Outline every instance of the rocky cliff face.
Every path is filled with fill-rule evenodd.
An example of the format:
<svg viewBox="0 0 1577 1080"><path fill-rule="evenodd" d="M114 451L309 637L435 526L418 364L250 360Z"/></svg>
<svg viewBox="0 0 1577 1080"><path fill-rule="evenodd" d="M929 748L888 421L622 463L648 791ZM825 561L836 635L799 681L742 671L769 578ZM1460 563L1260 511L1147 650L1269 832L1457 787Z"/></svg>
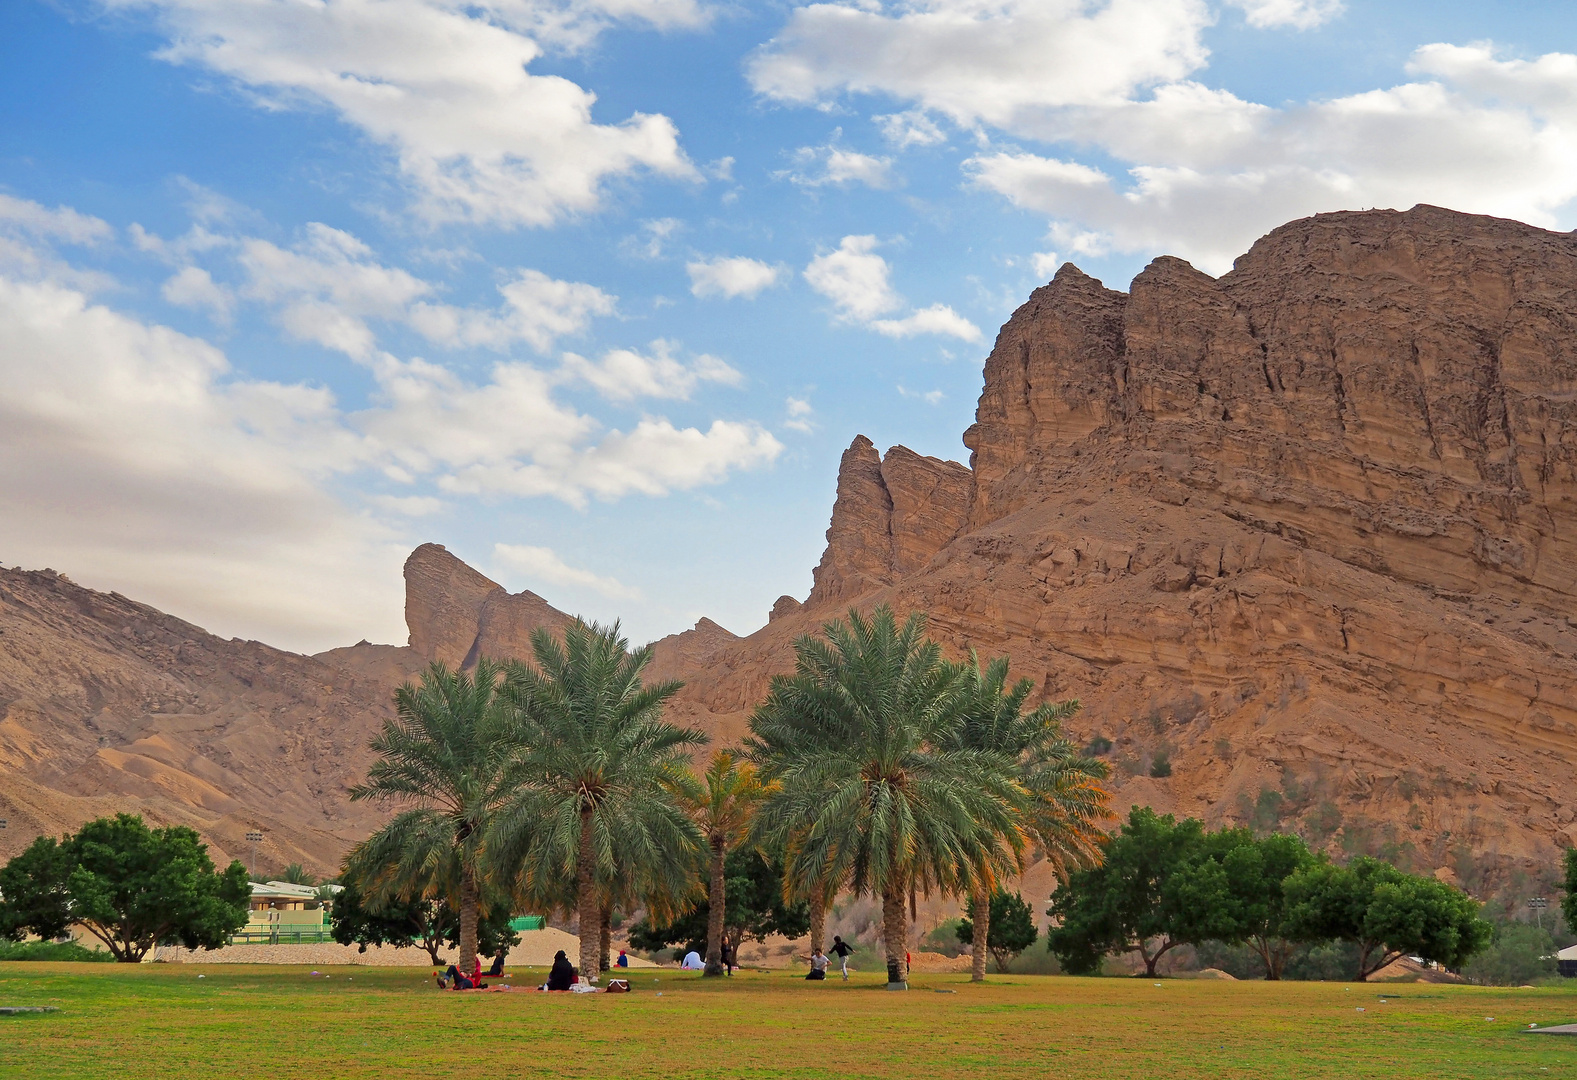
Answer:
<svg viewBox="0 0 1577 1080"><path fill-rule="evenodd" d="M1577 610L1572 579L1573 452L1577 445L1577 237L1423 206L1410 211L1320 215L1271 232L1219 280L1172 258L1157 259L1121 294L1067 265L1005 324L986 365L977 421L965 435L973 471L928 464L904 514L896 476L915 456L897 447L883 459L861 438L845 453L826 553L804 612L785 612L733 652L728 680L702 679L685 701L698 721L735 732L770 672L787 666L790 640L852 602L931 612L934 632L954 647L1006 653L1051 696L1082 699L1076 730L1113 739L1119 806L1140 801L1217 820L1297 827L1334 849L1387 851L1446 876L1546 867L1577 838L1569 779L1577 759ZM1147 775L1162 754L1173 767L1169 778Z"/></svg>
<svg viewBox="0 0 1577 1080"><path fill-rule="evenodd" d="M806 605L821 606L847 601L925 567L932 557L957 535L968 516L973 487L970 471L957 463L919 455L902 446L893 447L883 459L868 438L858 435L842 457L826 553L813 574L814 585Z"/></svg>

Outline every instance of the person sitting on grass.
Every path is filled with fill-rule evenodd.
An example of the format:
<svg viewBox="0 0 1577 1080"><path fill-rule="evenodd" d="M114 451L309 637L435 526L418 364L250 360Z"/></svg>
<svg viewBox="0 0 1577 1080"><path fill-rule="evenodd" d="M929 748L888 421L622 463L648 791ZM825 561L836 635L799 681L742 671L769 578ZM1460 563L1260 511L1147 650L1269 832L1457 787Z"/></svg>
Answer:
<svg viewBox="0 0 1577 1080"><path fill-rule="evenodd" d="M451 964L439 982L440 988L446 988L456 990L467 990L479 988L480 984L480 966L478 962L476 975L468 975L461 972L455 965Z"/></svg>
<svg viewBox="0 0 1577 1080"><path fill-rule="evenodd" d="M550 991L569 991L575 982L576 972L563 950L559 950L556 954L545 988Z"/></svg>
<svg viewBox="0 0 1577 1080"><path fill-rule="evenodd" d="M622 968L629 968L629 960L625 950L620 948L617 959L615 961L615 965Z"/></svg>
<svg viewBox="0 0 1577 1080"><path fill-rule="evenodd" d="M830 960L820 948L816 948L811 956L807 957L812 968L806 977L806 981L824 981L826 977L826 971L830 964Z"/></svg>
<svg viewBox="0 0 1577 1080"><path fill-rule="evenodd" d="M501 948L495 955L491 966L487 974L490 977L502 977L504 973L504 965L506 949Z"/></svg>

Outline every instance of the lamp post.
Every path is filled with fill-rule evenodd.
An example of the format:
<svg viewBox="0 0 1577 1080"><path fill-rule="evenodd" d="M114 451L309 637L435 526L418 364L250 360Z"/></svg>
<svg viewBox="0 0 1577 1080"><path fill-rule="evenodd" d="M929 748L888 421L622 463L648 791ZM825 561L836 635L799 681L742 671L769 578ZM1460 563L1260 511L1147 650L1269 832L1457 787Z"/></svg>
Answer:
<svg viewBox="0 0 1577 1080"><path fill-rule="evenodd" d="M252 857L251 874L255 879L256 871L257 845L263 840L263 835L261 831L254 830L246 832L246 839L252 843Z"/></svg>
<svg viewBox="0 0 1577 1080"><path fill-rule="evenodd" d="M1548 905L1548 899L1544 897L1534 897L1527 902L1527 906L1535 912L1537 921L1540 929L1542 929L1542 911L1546 909Z"/></svg>

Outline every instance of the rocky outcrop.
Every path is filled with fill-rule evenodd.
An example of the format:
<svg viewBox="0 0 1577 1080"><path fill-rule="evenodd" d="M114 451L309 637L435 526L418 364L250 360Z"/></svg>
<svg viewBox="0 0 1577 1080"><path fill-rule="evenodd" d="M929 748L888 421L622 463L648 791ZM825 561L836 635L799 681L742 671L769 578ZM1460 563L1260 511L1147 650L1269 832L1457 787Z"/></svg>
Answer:
<svg viewBox="0 0 1577 1080"><path fill-rule="evenodd" d="M960 464L922 456L902 446L893 447L883 459L868 438L858 435L840 462L836 500L827 534L828 547L813 574L814 584L806 606L839 604L923 567L956 534L968 517L973 484L969 470Z"/></svg>
<svg viewBox="0 0 1577 1080"><path fill-rule="evenodd" d="M430 543L417 547L407 559L404 568L406 591L405 615L410 634L409 645L424 660L441 662L453 668L467 659L477 638L483 607L491 596L505 593L504 589L450 553L441 545Z"/></svg>

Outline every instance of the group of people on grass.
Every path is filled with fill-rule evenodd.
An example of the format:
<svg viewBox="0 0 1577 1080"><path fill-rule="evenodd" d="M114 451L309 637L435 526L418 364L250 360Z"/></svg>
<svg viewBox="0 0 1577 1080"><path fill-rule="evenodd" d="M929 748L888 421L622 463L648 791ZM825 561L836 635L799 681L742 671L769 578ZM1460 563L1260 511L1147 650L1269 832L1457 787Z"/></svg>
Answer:
<svg viewBox="0 0 1577 1080"><path fill-rule="evenodd" d="M827 970L833 960L818 947L807 958L812 968L806 977L807 981L825 981ZM830 952L840 960L843 981L849 981L848 957L855 950L838 935L834 935L834 943Z"/></svg>
<svg viewBox="0 0 1577 1080"><path fill-rule="evenodd" d="M494 958L492 966L484 976L479 955L471 972L462 972L453 963L437 980L438 988L458 990L486 989L484 977L498 978L503 975L504 952L500 951ZM564 951L560 949L556 954L546 983L539 989L549 991L570 991L576 982L577 972ZM805 978L810 981L823 981L833 960L818 947L806 958L812 968ZM848 958L855 949L836 934L830 952L840 961L843 981L849 980ZM721 959L728 975L733 975L736 965L736 952L724 938L721 947ZM683 957L680 967L687 970L704 970L705 964L697 951L691 950ZM629 968L629 961L626 951L621 949L614 963L616 967Z"/></svg>

